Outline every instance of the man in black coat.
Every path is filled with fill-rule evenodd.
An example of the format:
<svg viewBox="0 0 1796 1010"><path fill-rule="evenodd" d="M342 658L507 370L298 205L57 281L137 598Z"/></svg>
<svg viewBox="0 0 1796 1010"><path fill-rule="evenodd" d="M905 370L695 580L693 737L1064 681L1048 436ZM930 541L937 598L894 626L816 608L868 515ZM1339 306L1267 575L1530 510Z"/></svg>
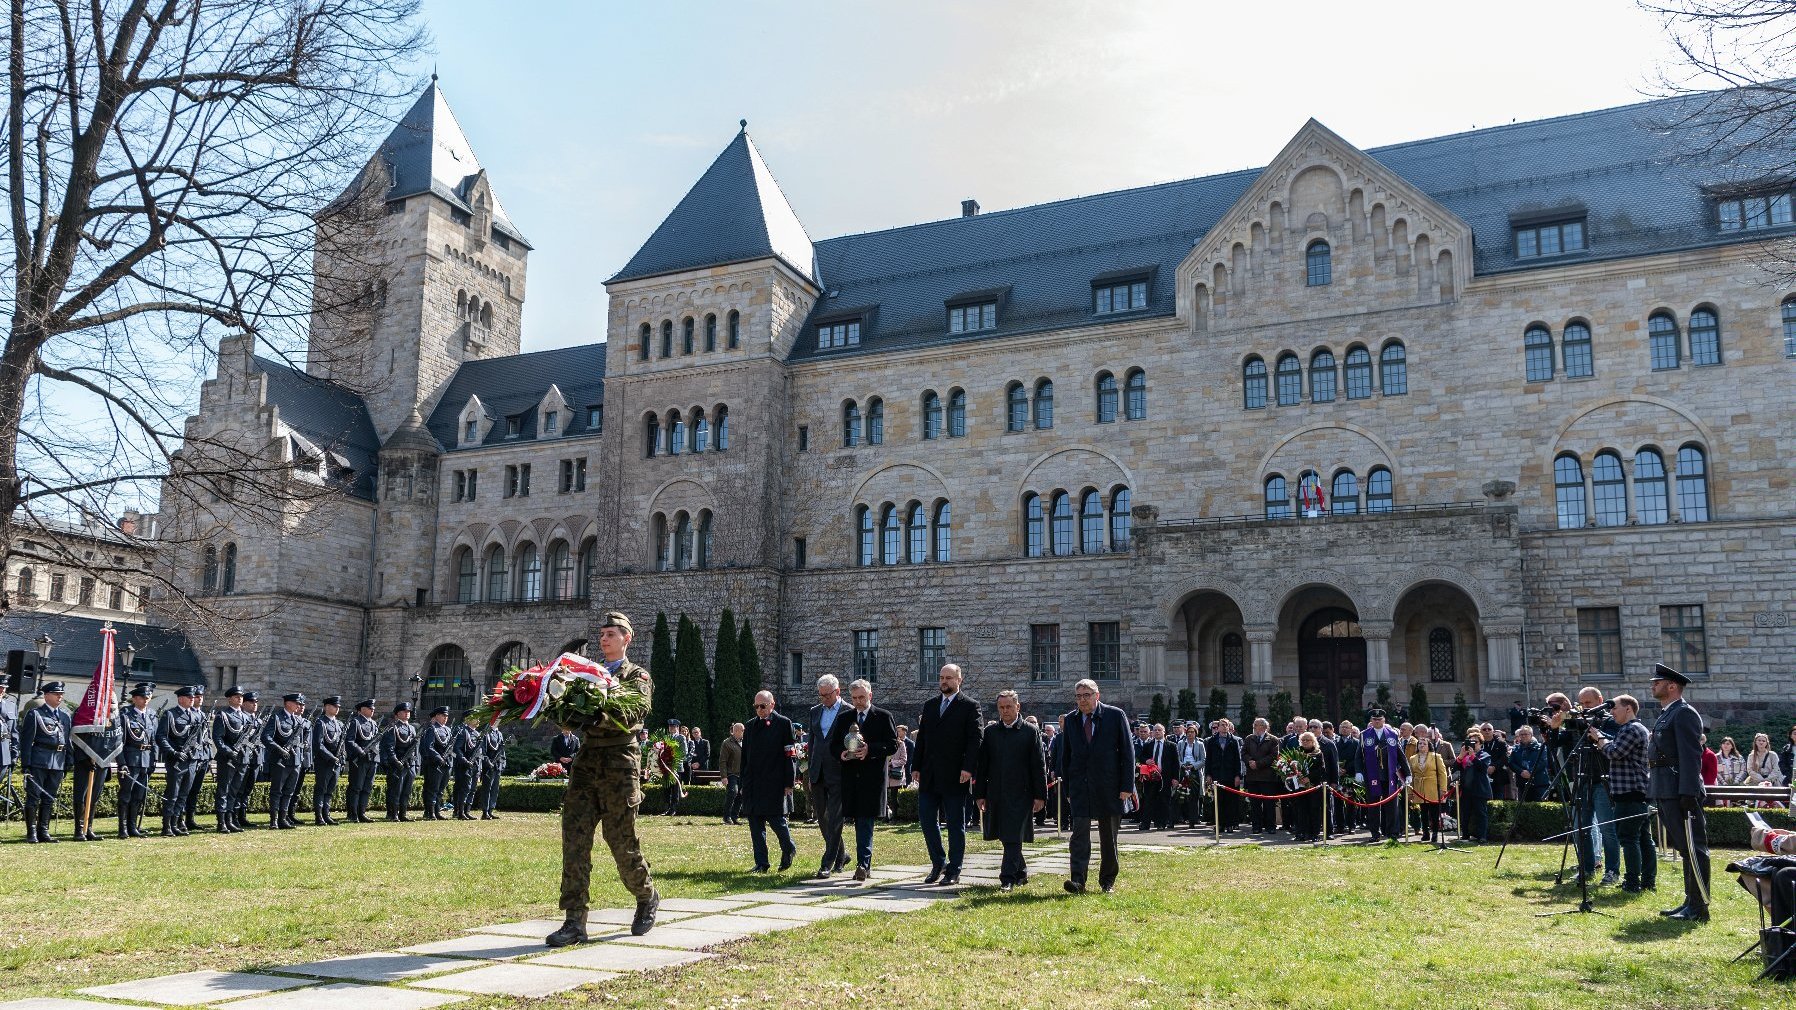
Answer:
<svg viewBox="0 0 1796 1010"><path fill-rule="evenodd" d="M827 746L828 737L838 721L849 712L850 706L841 696L839 681L835 676L825 674L815 683L819 704L810 708L807 719L805 738L809 743L806 785L812 813L822 835L824 847L817 876L826 878L846 865L847 855L842 839L843 823L841 796L841 777L842 763L839 752Z"/></svg>
<svg viewBox="0 0 1796 1010"><path fill-rule="evenodd" d="M691 736L687 746L685 755L686 773L682 778L690 784L693 780L696 772L708 769L711 755L711 742L704 738L700 727L694 726L691 730Z"/></svg>
<svg viewBox="0 0 1796 1010"><path fill-rule="evenodd" d="M870 682L859 678L850 684L851 710L836 719L826 742L826 749L840 761L840 811L843 819L854 821L857 867L853 876L856 881L867 881L870 876L874 821L883 813L886 785L886 759L896 752L897 742L895 723L889 711L872 706ZM851 746L851 741L858 741L858 746Z"/></svg>
<svg viewBox="0 0 1796 1010"><path fill-rule="evenodd" d="M571 763L581 748L581 741L578 735L571 730L564 727L561 732L550 744L549 751L551 760L560 764L565 768L571 767Z"/></svg>
<svg viewBox="0 0 1796 1010"><path fill-rule="evenodd" d="M1098 829L1101 853L1099 884L1106 893L1112 891L1118 871L1117 838L1125 802L1132 797L1135 771L1127 720L1120 709L1101 703L1097 682L1085 678L1075 686L1076 708L1062 716L1060 767L1056 770L1066 794L1071 822L1070 871L1064 886L1069 893L1085 893L1090 857L1090 831L1094 821Z"/></svg>
<svg viewBox="0 0 1796 1010"><path fill-rule="evenodd" d="M795 778L793 761L787 750L795 740L792 722L775 711L773 694L762 690L754 698L755 715L745 724L742 740L741 804L746 812L754 850L755 872L767 872L769 865L765 833L771 824L781 849L780 871L789 869L797 850L789 832L785 804L792 791Z"/></svg>
<svg viewBox="0 0 1796 1010"><path fill-rule="evenodd" d="M1218 721L1216 734L1206 745L1206 765L1210 780L1220 787L1241 789L1244 766L1240 737L1235 735L1232 721L1225 718ZM1241 796L1218 789L1216 799L1216 809L1212 812L1221 831L1232 831L1240 821Z"/></svg>
<svg viewBox="0 0 1796 1010"><path fill-rule="evenodd" d="M987 727L982 737L972 791L984 819L984 839L1002 841L1004 855L1000 870L1000 889L1007 892L1027 881L1027 867L1022 852L1022 843L1033 840L1034 816L1046 808L1046 774L1040 735L1036 727L1020 719L1020 703L1015 690L1000 691L997 700L998 721Z"/></svg>
<svg viewBox="0 0 1796 1010"><path fill-rule="evenodd" d="M918 812L933 868L924 883L956 884L964 855L967 800L977 760L982 724L978 702L961 695L962 674L959 665L949 663L941 668L938 681L940 696L925 703L920 714L918 744L912 779L919 785ZM949 844L944 852L938 818L946 820Z"/></svg>
<svg viewBox="0 0 1796 1010"><path fill-rule="evenodd" d="M1173 817L1171 792L1178 777L1178 749L1175 741L1169 738L1164 724L1155 724L1151 729L1151 736L1139 750L1139 763L1152 762L1159 769L1158 778L1151 780L1142 779L1140 787L1143 814L1139 828L1144 831L1158 829L1171 830Z"/></svg>

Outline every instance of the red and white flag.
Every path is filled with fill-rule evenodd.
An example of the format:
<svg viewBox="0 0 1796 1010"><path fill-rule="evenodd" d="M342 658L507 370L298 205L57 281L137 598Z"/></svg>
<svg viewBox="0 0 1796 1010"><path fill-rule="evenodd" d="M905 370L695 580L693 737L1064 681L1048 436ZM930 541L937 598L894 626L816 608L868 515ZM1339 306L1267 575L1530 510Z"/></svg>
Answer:
<svg viewBox="0 0 1796 1010"><path fill-rule="evenodd" d="M109 626L102 629L103 640L101 654L93 676L72 721L74 733L99 733L109 728L115 714L113 692L115 662L115 630Z"/></svg>

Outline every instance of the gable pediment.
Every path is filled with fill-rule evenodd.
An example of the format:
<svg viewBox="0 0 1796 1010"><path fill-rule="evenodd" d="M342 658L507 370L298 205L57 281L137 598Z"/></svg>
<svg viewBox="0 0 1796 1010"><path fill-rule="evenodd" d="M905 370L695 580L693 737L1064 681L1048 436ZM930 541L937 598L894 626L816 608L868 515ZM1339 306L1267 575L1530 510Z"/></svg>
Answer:
<svg viewBox="0 0 1796 1010"><path fill-rule="evenodd" d="M1314 119L1305 124L1233 206L1219 218L1178 267L1178 309L1199 331L1451 301L1471 278L1472 229L1442 205ZM1319 242L1326 242L1331 276L1324 284L1310 284L1308 253Z"/></svg>

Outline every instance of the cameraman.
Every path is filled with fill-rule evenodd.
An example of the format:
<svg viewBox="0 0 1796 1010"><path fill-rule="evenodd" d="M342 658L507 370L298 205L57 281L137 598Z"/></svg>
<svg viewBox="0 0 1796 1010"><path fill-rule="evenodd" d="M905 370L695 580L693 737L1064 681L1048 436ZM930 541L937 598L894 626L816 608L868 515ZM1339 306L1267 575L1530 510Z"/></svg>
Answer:
<svg viewBox="0 0 1796 1010"><path fill-rule="evenodd" d="M1590 741L1601 748L1609 763L1608 787L1618 822L1611 826L1625 860L1625 874L1622 890L1632 893L1656 889L1656 850L1650 828L1652 820L1647 813L1647 790L1649 779L1647 756L1650 733L1638 719L1639 701L1625 694L1615 698L1613 712L1616 728L1611 736L1604 736L1593 724L1587 731Z"/></svg>
<svg viewBox="0 0 1796 1010"><path fill-rule="evenodd" d="M1577 823L1590 826L1589 833L1580 832L1577 838L1580 879L1593 877L1596 869L1595 839L1602 841L1605 871L1600 882L1604 886L1616 884L1620 878L1615 868L1621 861L1619 841L1613 825L1599 826L1615 817L1607 783L1608 757L1593 745L1583 751L1582 768L1571 766L1567 785L1573 792L1570 799L1579 806ZM1619 725L1603 710L1604 700L1600 691L1593 687L1583 687L1578 694L1578 709L1572 710L1561 693L1548 698L1552 714L1546 721L1549 732L1548 748L1562 752L1560 762L1569 764L1579 752L1576 747L1585 739L1585 724L1602 732L1603 736L1613 736ZM1566 725L1568 716L1575 725Z"/></svg>

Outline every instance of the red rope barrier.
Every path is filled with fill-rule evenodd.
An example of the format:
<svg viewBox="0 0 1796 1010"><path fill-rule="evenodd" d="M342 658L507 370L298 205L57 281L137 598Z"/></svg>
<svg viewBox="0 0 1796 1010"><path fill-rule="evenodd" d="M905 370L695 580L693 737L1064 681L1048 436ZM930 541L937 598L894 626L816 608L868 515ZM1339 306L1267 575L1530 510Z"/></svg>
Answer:
<svg viewBox="0 0 1796 1010"><path fill-rule="evenodd" d="M1332 787L1328 787L1329 791L1351 806L1363 809L1373 809L1381 807L1402 796L1402 792L1395 792L1374 803L1363 803L1355 800L1343 792ZM1406 783L1405 788L1408 788Z"/></svg>
<svg viewBox="0 0 1796 1010"><path fill-rule="evenodd" d="M1263 800L1277 801L1306 795L1328 787L1319 785L1297 792L1268 795L1251 793L1218 783L1216 787L1247 798Z"/></svg>

